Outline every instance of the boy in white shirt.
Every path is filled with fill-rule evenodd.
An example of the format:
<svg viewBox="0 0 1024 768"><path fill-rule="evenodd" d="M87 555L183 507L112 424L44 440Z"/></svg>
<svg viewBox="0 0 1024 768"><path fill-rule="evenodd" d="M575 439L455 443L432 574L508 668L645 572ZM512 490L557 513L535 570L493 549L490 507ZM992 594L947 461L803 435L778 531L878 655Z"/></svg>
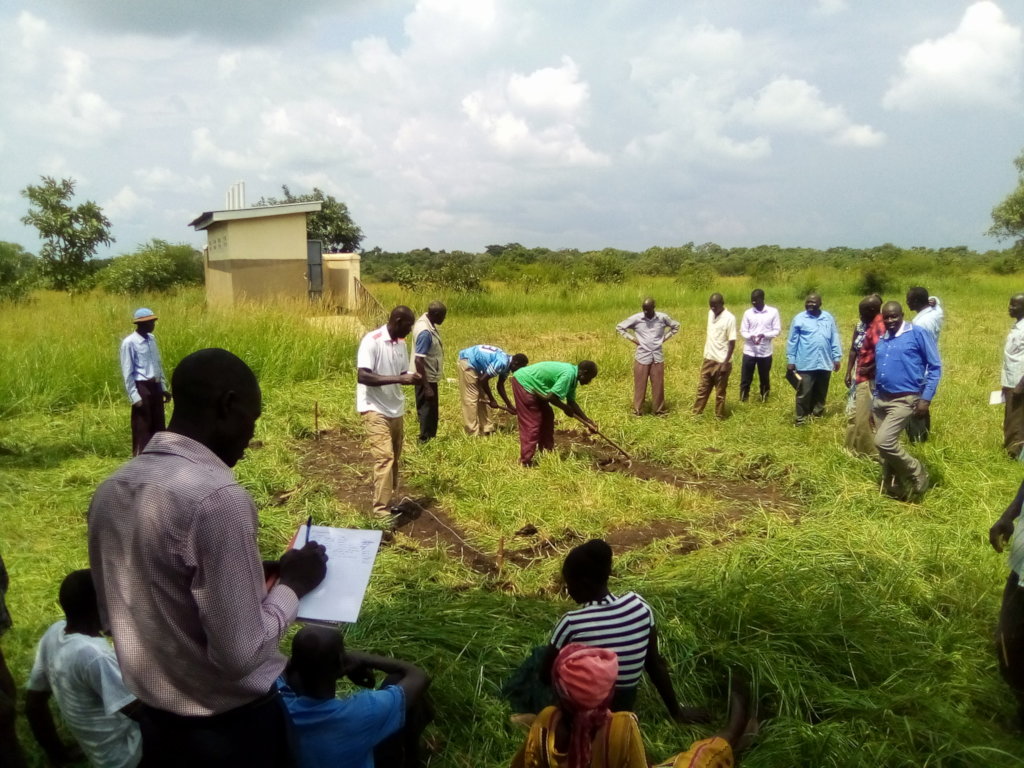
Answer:
<svg viewBox="0 0 1024 768"><path fill-rule="evenodd" d="M105 768L134 768L141 761L142 747L139 726L127 716L139 703L124 686L114 649L101 635L96 593L89 570L78 570L69 574L61 585L59 599L66 618L53 624L44 634L38 645L35 662L27 684L26 712L32 732L52 763L59 764L73 757L74 750L63 744L57 733L48 703L52 694L64 720L91 764Z"/></svg>

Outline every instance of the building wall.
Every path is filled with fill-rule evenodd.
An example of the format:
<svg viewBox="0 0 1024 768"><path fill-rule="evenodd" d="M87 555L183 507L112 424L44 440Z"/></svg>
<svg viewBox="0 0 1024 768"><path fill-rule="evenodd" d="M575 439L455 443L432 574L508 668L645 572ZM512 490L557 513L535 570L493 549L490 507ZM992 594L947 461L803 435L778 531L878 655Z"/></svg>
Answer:
<svg viewBox="0 0 1024 768"><path fill-rule="evenodd" d="M208 258L206 264L206 291L208 304L222 305L245 299L256 300L275 298L305 298L308 294L306 258L306 213L299 213L263 218L216 222L207 228L208 244Z"/></svg>
<svg viewBox="0 0 1024 768"><path fill-rule="evenodd" d="M325 253L323 256L325 300L334 305L347 310L354 310L356 301L355 280L360 278L360 268L361 262L359 253Z"/></svg>

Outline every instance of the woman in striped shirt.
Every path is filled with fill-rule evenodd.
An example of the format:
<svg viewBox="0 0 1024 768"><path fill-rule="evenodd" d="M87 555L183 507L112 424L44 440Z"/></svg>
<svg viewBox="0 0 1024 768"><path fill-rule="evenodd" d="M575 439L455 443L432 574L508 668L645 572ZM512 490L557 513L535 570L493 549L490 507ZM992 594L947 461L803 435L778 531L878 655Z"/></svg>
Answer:
<svg viewBox="0 0 1024 768"><path fill-rule="evenodd" d="M617 596L609 592L608 581L611 574L612 550L604 540L594 539L571 550L563 564L562 575L570 597L582 607L565 613L554 629L545 661L541 666L543 682L548 683L551 665L562 647L572 642L613 650L618 657L619 669L611 711L633 710L641 674L646 670L672 718L680 723L707 722L709 716L701 709L680 707L669 674L667 664L658 649L657 635L652 612L648 604L633 591Z"/></svg>

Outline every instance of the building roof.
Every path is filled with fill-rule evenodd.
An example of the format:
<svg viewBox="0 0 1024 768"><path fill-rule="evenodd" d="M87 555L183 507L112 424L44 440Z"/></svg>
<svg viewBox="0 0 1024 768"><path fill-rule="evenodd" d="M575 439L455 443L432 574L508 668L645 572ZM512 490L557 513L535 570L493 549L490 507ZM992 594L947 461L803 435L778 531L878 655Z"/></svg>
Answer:
<svg viewBox="0 0 1024 768"><path fill-rule="evenodd" d="M270 206L265 206L205 212L188 224L197 231L206 229L214 223L228 221L261 218L291 214L318 212L322 207L322 200L302 203L293 203Z"/></svg>

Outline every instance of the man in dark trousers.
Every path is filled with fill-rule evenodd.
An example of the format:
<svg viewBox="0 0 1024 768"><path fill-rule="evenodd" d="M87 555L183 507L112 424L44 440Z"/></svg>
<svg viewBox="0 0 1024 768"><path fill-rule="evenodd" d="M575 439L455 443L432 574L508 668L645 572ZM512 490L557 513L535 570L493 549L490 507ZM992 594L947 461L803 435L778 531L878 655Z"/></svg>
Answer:
<svg viewBox="0 0 1024 768"><path fill-rule="evenodd" d="M989 530L989 542L996 551L1002 553L1006 543L1010 543L1009 565L1010 571L1004 587L996 638L996 650L1000 673L1010 688L1017 702L1017 726L1024 729L1024 589L1020 579L1024 562L1024 532L1019 524L1015 531L1015 523L1020 516L1024 499L1024 483L1022 483L1014 499Z"/></svg>
<svg viewBox="0 0 1024 768"><path fill-rule="evenodd" d="M287 552L275 566L276 582L269 580L257 544L258 516L252 496L235 480L232 470L250 442L263 403L256 376L242 360L224 349L204 349L184 357L172 375L176 405L168 429L153 436L145 450L100 484L87 513L89 557L103 625L112 635L125 683L142 703L139 716L146 766L287 766L292 764L287 714L275 683L286 665L278 643L297 615L298 600L317 586L326 575L326 552L315 541Z"/></svg>
<svg viewBox="0 0 1024 768"><path fill-rule="evenodd" d="M134 312L133 321L137 329L122 341L120 349L120 362L125 391L131 403L132 456L136 456L143 450L153 434L165 428L164 404L171 400L171 393L168 388L158 347L153 331L158 318L149 308L139 308Z"/></svg>
<svg viewBox="0 0 1024 768"><path fill-rule="evenodd" d="M445 305L438 301L430 302L427 312L420 316L414 325L412 331L414 350L414 369L410 372L419 373L422 379L414 385L417 414L420 428L419 441L425 442L437 436L439 409L439 397L438 386L442 379L443 349L439 328L446 318L447 311Z"/></svg>
<svg viewBox="0 0 1024 768"><path fill-rule="evenodd" d="M822 416L832 373L839 370L842 357L842 350L839 333L833 316L822 308L822 300L819 294L812 292L805 298L805 311L796 315L791 325L787 346L787 377L796 388L795 425L803 425L809 417Z"/></svg>

